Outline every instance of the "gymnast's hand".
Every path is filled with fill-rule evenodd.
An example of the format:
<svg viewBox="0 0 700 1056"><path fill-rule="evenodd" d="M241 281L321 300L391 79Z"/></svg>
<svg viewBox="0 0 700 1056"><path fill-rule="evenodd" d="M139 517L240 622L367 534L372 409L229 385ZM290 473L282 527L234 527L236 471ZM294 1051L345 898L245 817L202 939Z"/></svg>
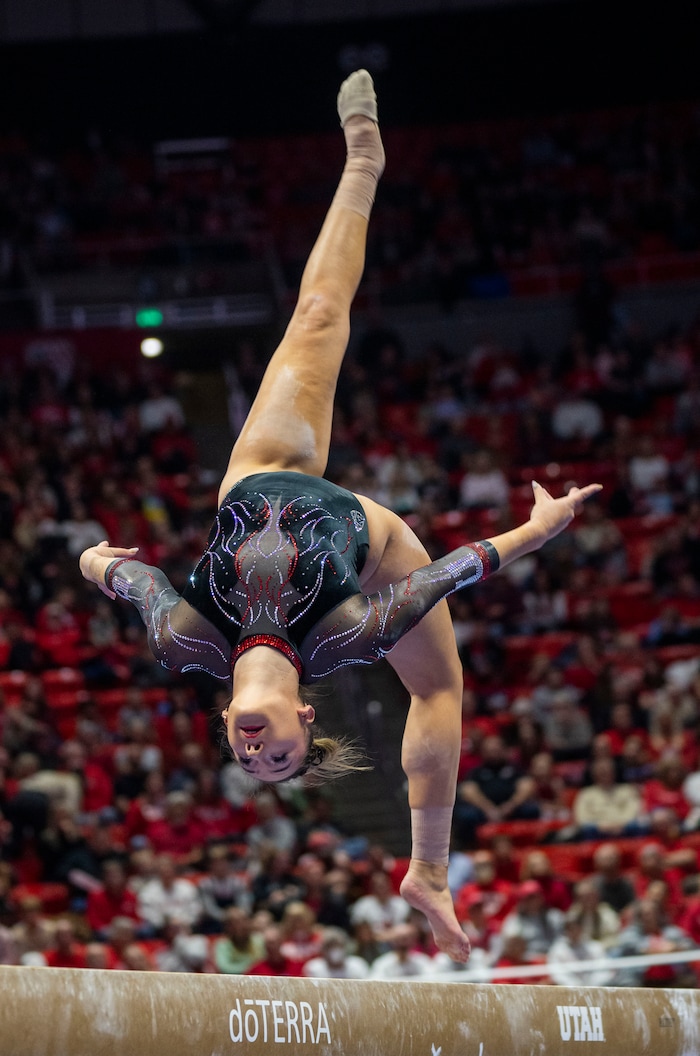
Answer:
<svg viewBox="0 0 700 1056"><path fill-rule="evenodd" d="M104 577L109 564L115 559L127 557L134 557L138 551L138 547L127 548L110 546L106 539L95 546L87 548L81 555L79 560L80 570L85 579L96 584L105 595L112 599L116 597L115 593L107 588Z"/></svg>
<svg viewBox="0 0 700 1056"><path fill-rule="evenodd" d="M535 502L530 515L530 524L542 533L542 544L554 537L564 530L568 525L581 510L585 500L603 489L601 484L592 484L583 488L571 487L567 494L557 499L553 498L547 490L533 480L533 487Z"/></svg>

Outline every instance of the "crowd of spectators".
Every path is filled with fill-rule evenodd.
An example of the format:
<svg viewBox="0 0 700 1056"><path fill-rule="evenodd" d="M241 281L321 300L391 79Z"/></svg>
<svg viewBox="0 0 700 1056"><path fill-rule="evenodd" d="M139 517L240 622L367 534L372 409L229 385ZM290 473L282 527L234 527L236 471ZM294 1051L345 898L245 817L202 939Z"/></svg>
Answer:
<svg viewBox="0 0 700 1056"><path fill-rule="evenodd" d="M395 335L370 330L347 364L337 420L334 470L340 480L393 506L413 522L437 555L467 537L486 537L528 514L527 481L535 474L555 489L603 473L606 490L562 539L473 591L450 599L465 670L462 753L452 868L457 911L475 946L474 963L497 969L546 961L542 978L568 981L570 961L610 953L679 950L700 941L700 764L697 735L700 712L700 557L694 416L683 413L695 391L698 327L637 346L634 376L603 372L604 354L591 355L578 335L558 362L526 361L491 347L407 362ZM143 558L166 567L176 587L187 575L206 536L217 480L200 466L172 377L146 362L132 370L66 360L57 366L5 367L1 383L0 504L0 800L3 853L1 959L26 963L181 970L390 977L456 969L432 947L423 922L396 893L403 864L337 825L327 800L298 787L257 796L222 750L215 716L223 701L203 680L176 678L149 660L138 616L130 607L107 602L78 578L77 555L102 537L140 545ZM575 391L577 378L599 420L593 435L556 436L555 411ZM510 429L521 428L533 403L549 463L532 470L534 446L505 442ZM597 974L599 981L692 983L688 968ZM261 364L243 348L236 379L253 386ZM367 362L377 348L384 370L370 379ZM492 483L470 490L463 481L472 473ZM642 467L661 460L664 471L645 474Z"/></svg>
<svg viewBox="0 0 700 1056"><path fill-rule="evenodd" d="M506 294L522 269L559 268L591 261L623 261L699 250L700 224L696 191L700 161L697 107L691 103L563 116L548 120L386 130L388 165L373 220L369 264L391 300L437 299L448 309L461 297ZM338 136L288 137L284 139L234 140L217 154L197 156L192 166L153 151L153 145L128 141L108 142L93 130L85 144L63 145L47 134L37 144L12 136L0 143L0 185L6 202L0 222L2 282L16 282L20 248L37 270L89 266L102 259L142 269L146 289L151 265L180 266L179 293L203 293L221 288L225 262L250 259L273 241L293 288L326 206L340 160Z"/></svg>
<svg viewBox="0 0 700 1056"><path fill-rule="evenodd" d="M432 346L407 358L399 335L378 326L360 335L346 364L339 389L329 476L404 515L436 557L470 539L488 538L529 516L533 478L554 491L599 479L605 489L565 534L488 582L449 599L465 674L461 763L450 874L458 915L475 948L473 962L494 970L538 962L544 980L571 981L571 961L629 953L679 951L700 942L700 462L700 323L649 335L621 314L597 264L624 253L695 249L695 197L689 190L697 164L695 114L680 110L666 120L640 112L561 123L516 137L485 127L465 145L464 132L393 133L396 167L378 207L373 259L410 289L436 291L434 275L475 276L474 262L564 261L574 242L593 267L577 298L578 327L565 349L504 349L486 335L468 349ZM200 677L177 678L152 662L136 610L109 602L79 578L77 555L100 539L136 546L180 588L202 550L219 478L202 467L172 378L160 365L107 363L68 355L1 364L0 395L0 962L113 968L387 977L456 969L433 949L424 921L396 894L405 863L339 825L329 801L298 784L257 795L221 746L222 695ZM236 163L199 189L155 176L139 151L76 157L72 168L17 143L2 147L3 180L14 192L20 237L50 264L53 252L78 253L81 237L104 236L116 223L144 234L143 221L188 232L259 237L267 222L288 233L287 265L328 190L312 182L300 144L238 144ZM245 406L260 378L265 351L246 342L227 374L235 406ZM692 966L599 971L597 982L696 985Z"/></svg>

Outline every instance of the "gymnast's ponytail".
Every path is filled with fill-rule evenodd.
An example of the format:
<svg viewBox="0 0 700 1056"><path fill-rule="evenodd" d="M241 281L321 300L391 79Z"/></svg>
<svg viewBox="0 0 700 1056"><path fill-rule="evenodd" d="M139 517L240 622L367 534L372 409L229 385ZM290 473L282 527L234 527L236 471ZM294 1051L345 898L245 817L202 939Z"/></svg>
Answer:
<svg viewBox="0 0 700 1056"><path fill-rule="evenodd" d="M344 738L338 739L324 736L319 729L317 736L313 737L301 766L292 777L304 776L305 787L313 787L346 776L350 773L372 770L370 766L366 765L362 752L354 742Z"/></svg>

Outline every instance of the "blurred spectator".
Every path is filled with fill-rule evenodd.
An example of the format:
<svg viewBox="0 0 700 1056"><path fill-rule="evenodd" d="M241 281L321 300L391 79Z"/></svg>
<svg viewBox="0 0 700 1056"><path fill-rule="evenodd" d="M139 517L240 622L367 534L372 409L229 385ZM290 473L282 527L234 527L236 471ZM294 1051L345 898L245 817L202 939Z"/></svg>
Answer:
<svg viewBox="0 0 700 1056"><path fill-rule="evenodd" d="M691 644L700 642L700 632L698 628L685 619L676 605L667 604L661 610L658 616L650 622L644 641L644 644L654 648L663 648L667 646Z"/></svg>
<svg viewBox="0 0 700 1056"><path fill-rule="evenodd" d="M527 880L518 887L516 894L517 901L515 909L504 919L500 934L503 943L515 934L525 940L527 956L531 958L536 955L545 955L554 941L561 933L563 914L560 910L547 907L540 884L534 880Z"/></svg>
<svg viewBox="0 0 700 1056"><path fill-rule="evenodd" d="M165 933L166 946L155 953L155 964L158 971L197 973L210 974L217 971L210 957L209 939L204 934L193 934L190 925L178 920L170 920Z"/></svg>
<svg viewBox="0 0 700 1056"><path fill-rule="evenodd" d="M467 779L458 786L457 801L455 809L455 828L464 845L474 846L476 828L488 821L501 821L512 818L533 818L538 816L538 808L533 798L535 789L533 780L518 770L510 760L503 740L497 736L489 736L484 739L481 750L482 762L467 775Z"/></svg>
<svg viewBox="0 0 700 1056"><path fill-rule="evenodd" d="M600 436L603 430L604 420L601 409L593 400L579 394L562 392L557 401L552 412L551 425L552 432L557 439L565 441L584 441L591 442Z"/></svg>
<svg viewBox="0 0 700 1056"><path fill-rule="evenodd" d="M137 895L138 912L140 919L151 926L156 933L162 930L169 919L176 919L194 926L198 923L202 914L202 906L196 885L185 877L179 876L174 858L167 854L159 854L157 858L157 875L143 885Z"/></svg>
<svg viewBox="0 0 700 1056"><path fill-rule="evenodd" d="M658 692L649 710L649 733L648 742L652 757L659 760L667 755L677 756L687 768L693 768L698 760L698 746L693 730L684 728L681 713L674 705L671 696L666 692Z"/></svg>
<svg viewBox="0 0 700 1056"><path fill-rule="evenodd" d="M619 759L619 778L622 783L641 785L653 775L654 767L647 747L647 736L631 735L624 741Z"/></svg>
<svg viewBox="0 0 700 1056"><path fill-rule="evenodd" d="M63 743L59 751L59 757L61 761L61 773L75 775L81 789L80 799L83 813L95 815L111 809L113 805L114 793L112 782L103 767L87 758L83 745L78 740L68 740Z"/></svg>
<svg viewBox="0 0 700 1056"><path fill-rule="evenodd" d="M35 895L25 895L20 901L18 907L19 920L13 925L12 932L18 955L20 959L25 953L34 952L44 953L53 943L55 922L44 914L41 899Z"/></svg>
<svg viewBox="0 0 700 1056"><path fill-rule="evenodd" d="M136 971L151 971L155 970L155 966L151 957L144 948L144 947L137 943L131 943L124 948L122 955L122 961L121 966L123 970Z"/></svg>
<svg viewBox="0 0 700 1056"><path fill-rule="evenodd" d="M86 918L95 939L103 939L107 937L112 920L117 916L139 920L136 895L127 888L127 873L121 861L107 860L102 864L102 883L88 892Z"/></svg>
<svg viewBox="0 0 700 1056"><path fill-rule="evenodd" d="M659 882L665 886L665 903L676 916L683 902L682 889L683 871L668 862L665 848L657 842L645 842L636 855L637 866L631 875L637 900L648 897L650 887Z"/></svg>
<svg viewBox="0 0 700 1056"><path fill-rule="evenodd" d="M68 918L60 918L55 925L52 945L43 953L47 967L76 968L86 968L85 946L77 940L73 923Z"/></svg>
<svg viewBox="0 0 700 1056"><path fill-rule="evenodd" d="M160 385L153 383L149 387L147 398L142 401L139 407L139 420L141 428L148 433L155 433L169 426L179 428L183 427L185 423L185 417L180 402L172 393L167 394Z"/></svg>
<svg viewBox="0 0 700 1056"><path fill-rule="evenodd" d="M600 758L592 766L592 784L578 791L573 803L573 816L579 839L593 839L605 836L635 835L641 831L639 821L642 803L639 793L634 785L616 784L614 763L610 759Z"/></svg>
<svg viewBox="0 0 700 1056"><path fill-rule="evenodd" d="M455 907L458 919L463 922L467 917L468 908L474 897L478 896L484 900L484 915L489 920L502 921L512 907L514 899L514 885L507 880L497 877L495 860L492 852L485 850L477 850L473 856L473 880L464 885L458 892L455 899Z"/></svg>
<svg viewBox="0 0 700 1056"><path fill-rule="evenodd" d="M226 846L216 845L209 848L205 862L206 869L205 874L198 880L197 885L203 908L202 930L209 932L219 932L230 908L234 906L250 909L252 900L246 879L235 870L233 860Z"/></svg>
<svg viewBox="0 0 700 1056"><path fill-rule="evenodd" d="M245 975L268 976L283 976L300 977L303 973L303 964L290 959L283 954L282 945L284 938L280 925L268 925L262 933L264 952L262 959L255 962L245 971Z"/></svg>
<svg viewBox="0 0 700 1056"><path fill-rule="evenodd" d="M110 952L108 948L104 943L98 942L89 942L85 948L85 967L90 969L107 970L111 968L110 959Z"/></svg>
<svg viewBox="0 0 700 1056"><path fill-rule="evenodd" d="M528 944L526 938L519 932L513 932L501 937L499 943L500 950L493 966L492 984L524 984L531 985L541 980L530 977L517 977L499 976L499 969L506 969L523 967L533 965L533 960L528 953Z"/></svg>
<svg viewBox="0 0 700 1056"><path fill-rule="evenodd" d="M685 886L685 876L692 876L698 873L699 857L697 848L690 846L685 843L680 820L673 810L666 808L657 808L650 816L650 836L652 840L657 842L663 847L665 854L665 863L667 868L677 870L682 874L681 883Z"/></svg>
<svg viewBox="0 0 700 1056"><path fill-rule="evenodd" d="M351 930L350 905L354 877L350 869L340 867L331 869L325 874L324 881L323 896L316 910L319 922L325 926L333 926L340 927L349 932Z"/></svg>
<svg viewBox="0 0 700 1056"><path fill-rule="evenodd" d="M581 510L581 517L573 527L573 540L582 563L586 566L595 568L597 572L615 573L619 579L624 575L626 568L626 559L623 536L619 527L606 516L605 509L601 502L594 502Z"/></svg>
<svg viewBox="0 0 700 1056"><path fill-rule="evenodd" d="M495 834L491 841L491 854L496 878L504 881L511 885L519 883L519 865L512 836L506 831Z"/></svg>
<svg viewBox="0 0 700 1056"><path fill-rule="evenodd" d="M363 979L368 976L368 966L366 961L362 958L349 952L349 938L346 932L339 928L329 927L324 930L320 953L305 963L303 973L305 977L328 978Z"/></svg>
<svg viewBox="0 0 700 1056"><path fill-rule="evenodd" d="M631 923L621 932L617 943L611 951L612 957L619 957L676 952L692 948L692 940L680 927L663 923L657 904L649 899L641 899L635 904ZM681 964L669 964L642 968L632 968L626 967L615 972L615 985L632 986L677 986L688 980L688 966ZM693 985L697 985L692 973Z"/></svg>
<svg viewBox="0 0 700 1056"><path fill-rule="evenodd" d="M676 597L681 583L687 584L695 595L700 591L700 562L697 541L683 524L673 524L654 540L649 571L655 594L659 597Z"/></svg>
<svg viewBox="0 0 700 1056"><path fill-rule="evenodd" d="M318 927L315 914L304 901L293 901L286 905L282 914L280 925L283 937L281 949L284 956L295 962L304 963L319 954L321 950L323 935L322 929Z"/></svg>
<svg viewBox="0 0 700 1056"><path fill-rule="evenodd" d="M205 830L194 814L192 797L184 792L169 792L165 800L165 812L162 820L155 820L147 825L145 835L157 855L172 855L180 865L192 865L201 863L205 846Z"/></svg>
<svg viewBox="0 0 700 1056"><path fill-rule="evenodd" d="M577 883L574 890L574 900L569 912L575 914L580 923L584 939L598 942L605 950L616 941L620 928L620 917L614 909L600 898L599 887L595 877L586 877Z"/></svg>
<svg viewBox="0 0 700 1056"><path fill-rule="evenodd" d="M150 714L145 717L133 713L135 709L121 709L119 721L123 742L117 746L114 752L114 765L121 772L123 768L122 760L133 760L137 772L144 776L152 772L161 770L163 766L163 752L156 742L156 733L152 723Z"/></svg>
<svg viewBox="0 0 700 1056"><path fill-rule="evenodd" d="M7 965L15 965L19 963L19 956L16 943L11 929L0 923L0 964Z"/></svg>
<svg viewBox="0 0 700 1056"><path fill-rule="evenodd" d="M643 783L642 791L644 813L651 816L656 810L667 809L671 810L680 821L684 821L689 812L690 806L684 795L684 784L687 774L686 769L681 759L675 755L668 754L661 757L656 764L653 777Z"/></svg>
<svg viewBox="0 0 700 1056"><path fill-rule="evenodd" d="M128 837L145 836L148 831L154 824L164 821L166 804L165 778L160 770L153 770L139 777L139 783L143 783L143 789L140 794L129 802L124 820L125 829ZM116 784L119 784L118 778Z"/></svg>
<svg viewBox="0 0 700 1056"><path fill-rule="evenodd" d="M363 923L369 924L378 942L388 941L396 926L407 921L410 914L410 907L407 902L393 891L390 879L384 871L376 871L371 874L369 885L369 893L359 898L350 908L350 918L353 926Z"/></svg>
<svg viewBox="0 0 700 1056"><path fill-rule="evenodd" d="M568 604L566 592L554 582L554 578L550 570L538 567L531 583L524 592L522 597L523 611L518 627L519 633L528 635L555 630L562 627L566 622L568 614Z"/></svg>
<svg viewBox="0 0 700 1056"><path fill-rule="evenodd" d="M91 881L100 877L103 861L120 857L108 824L97 823L84 830L76 823L76 815L61 805L51 809L46 828L41 832L36 844L36 849L44 867L43 879L49 882L69 883L76 894L92 886ZM79 882L72 884L75 873L81 878Z"/></svg>
<svg viewBox="0 0 700 1056"><path fill-rule="evenodd" d="M415 949L419 936L414 925L407 922L395 926L392 930L389 938L390 950L377 958L370 967L369 977L373 979L398 979L430 975L434 968L432 958Z"/></svg>
<svg viewBox="0 0 700 1056"><path fill-rule="evenodd" d="M500 929L500 922L495 916L487 916L485 911L486 901L485 896L477 890L471 890L460 902L460 913L459 917L463 929L471 944L472 953L476 950L482 951L484 960L489 960L493 951L496 937Z"/></svg>
<svg viewBox="0 0 700 1056"><path fill-rule="evenodd" d="M255 804L257 815L257 822L247 830L245 838L250 849L254 852L264 843L274 845L278 850L290 852L296 847L297 837L296 829L293 822L282 813L277 799L272 792L264 792L256 797Z"/></svg>
<svg viewBox="0 0 700 1056"><path fill-rule="evenodd" d="M277 919L281 916L284 906L290 901L303 898L303 885L293 868L293 857L288 851L281 851L269 844L263 844L260 848L257 860L253 859L252 868L251 892L255 910L267 910Z"/></svg>
<svg viewBox="0 0 700 1056"><path fill-rule="evenodd" d="M608 904L618 915L634 900L635 894L634 887L631 881L624 873L622 869L622 859L620 851L614 843L609 843L598 847L594 853L594 866L595 870L592 879L595 884L601 904Z"/></svg>
<svg viewBox="0 0 700 1056"><path fill-rule="evenodd" d="M207 768L200 771L194 783L193 794L194 803L193 818L203 829L205 844L217 841L242 838L245 832L255 820L255 809L250 803L242 809L235 810L222 794L218 774L215 770Z"/></svg>
<svg viewBox="0 0 700 1056"><path fill-rule="evenodd" d="M585 758L588 754L593 733L593 725L586 711L574 702L569 690L563 690L553 696L549 712L543 721L544 737L546 746L556 763Z"/></svg>
<svg viewBox="0 0 700 1056"><path fill-rule="evenodd" d="M110 925L108 936L108 945L110 966L118 970L127 967L125 953L130 947L137 945L136 940L137 923L134 919L127 917L114 917Z"/></svg>
<svg viewBox="0 0 700 1056"><path fill-rule="evenodd" d="M608 969L599 969L583 973L570 970L572 964L603 959L605 955L605 949L599 941L585 936L579 914L573 908L564 917L563 932L552 944L547 954L547 964L550 977L555 985L574 986L606 986L611 982L612 974Z"/></svg>
<svg viewBox="0 0 700 1056"><path fill-rule="evenodd" d="M537 804L540 818L544 820L565 820L569 818L571 813L566 786L563 779L556 769L553 757L550 752L537 752L531 759L528 769L528 775L534 782L535 786L533 796Z"/></svg>
<svg viewBox="0 0 700 1056"><path fill-rule="evenodd" d="M566 882L554 874L552 863L546 852L539 850L530 850L523 859L521 867L521 879L523 883L530 880L534 880L538 883L547 906L564 912L568 910L572 901L570 889Z"/></svg>
<svg viewBox="0 0 700 1056"><path fill-rule="evenodd" d="M496 466L492 454L488 451L483 449L465 459L467 468L459 483L459 503L462 508L469 509L479 508L483 509L507 506L509 498L509 489L507 479L503 471Z"/></svg>
<svg viewBox="0 0 700 1056"><path fill-rule="evenodd" d="M638 513L646 513L667 514L673 511L673 503L667 488L670 471L669 461L656 447L652 435L642 434L637 440L636 451L629 462L629 477L632 487L639 498Z"/></svg>
<svg viewBox="0 0 700 1056"><path fill-rule="evenodd" d="M217 970L224 974L244 974L253 964L262 960L264 953L264 942L261 934L253 929L253 922L249 912L242 908L233 906L226 910L223 920L223 936L214 942L213 955Z"/></svg>
<svg viewBox="0 0 700 1056"><path fill-rule="evenodd" d="M700 893L697 889L697 884L694 893L688 898L677 924L690 938L696 946L700 946Z"/></svg>
<svg viewBox="0 0 700 1056"><path fill-rule="evenodd" d="M690 811L686 819L686 827L689 831L700 827L700 770L696 769L686 776L683 786L683 793L684 797L690 806Z"/></svg>

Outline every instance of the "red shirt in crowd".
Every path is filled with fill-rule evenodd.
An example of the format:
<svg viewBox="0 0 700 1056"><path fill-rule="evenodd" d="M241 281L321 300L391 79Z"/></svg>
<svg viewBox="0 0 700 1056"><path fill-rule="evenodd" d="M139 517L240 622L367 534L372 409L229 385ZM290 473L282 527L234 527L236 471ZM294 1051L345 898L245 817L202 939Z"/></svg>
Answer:
<svg viewBox="0 0 700 1056"><path fill-rule="evenodd" d="M137 908L137 899L133 892L126 888L119 894L114 894L103 888L88 893L86 914L87 920L93 931L104 931L115 917L122 916L136 921L140 920Z"/></svg>
<svg viewBox="0 0 700 1056"><path fill-rule="evenodd" d="M204 848L206 841L206 832L200 823L193 817L181 824L174 825L164 819L150 824L146 830L146 836L156 854L172 854L176 859L186 857L197 848Z"/></svg>
<svg viewBox="0 0 700 1056"><path fill-rule="evenodd" d="M254 808L245 806L236 810L225 798L221 797L213 802L203 803L196 805L193 811L193 818L203 829L206 841L213 841L241 835L247 831L256 821L256 814Z"/></svg>
<svg viewBox="0 0 700 1056"><path fill-rule="evenodd" d="M290 977L302 977L303 973L303 962L290 960L285 958L280 962L273 962L266 960L260 961L252 965L245 973L247 975L259 976Z"/></svg>
<svg viewBox="0 0 700 1056"><path fill-rule="evenodd" d="M83 810L87 813L98 813L102 810L112 806L114 802L114 791L112 781L101 765L88 761L82 769L83 797Z"/></svg>
<svg viewBox="0 0 700 1056"><path fill-rule="evenodd" d="M671 789L662 781L652 778L644 783L642 791L643 795L644 809L646 813L651 813L653 810L663 808L672 810L682 822L690 811L690 806L685 798L682 789Z"/></svg>
<svg viewBox="0 0 700 1056"><path fill-rule="evenodd" d="M469 908L473 901L475 895L483 896L484 906L484 911L486 918L502 921L510 911L515 901L512 885L505 880L495 879L491 882L483 886L473 882L467 883L459 890L455 899L455 908L457 919L461 922L467 919Z"/></svg>
<svg viewBox="0 0 700 1056"><path fill-rule="evenodd" d="M47 950L44 954L47 966L51 967L70 968L86 968L86 954L85 947L81 944L77 943L73 943L69 950L61 951L55 948Z"/></svg>

